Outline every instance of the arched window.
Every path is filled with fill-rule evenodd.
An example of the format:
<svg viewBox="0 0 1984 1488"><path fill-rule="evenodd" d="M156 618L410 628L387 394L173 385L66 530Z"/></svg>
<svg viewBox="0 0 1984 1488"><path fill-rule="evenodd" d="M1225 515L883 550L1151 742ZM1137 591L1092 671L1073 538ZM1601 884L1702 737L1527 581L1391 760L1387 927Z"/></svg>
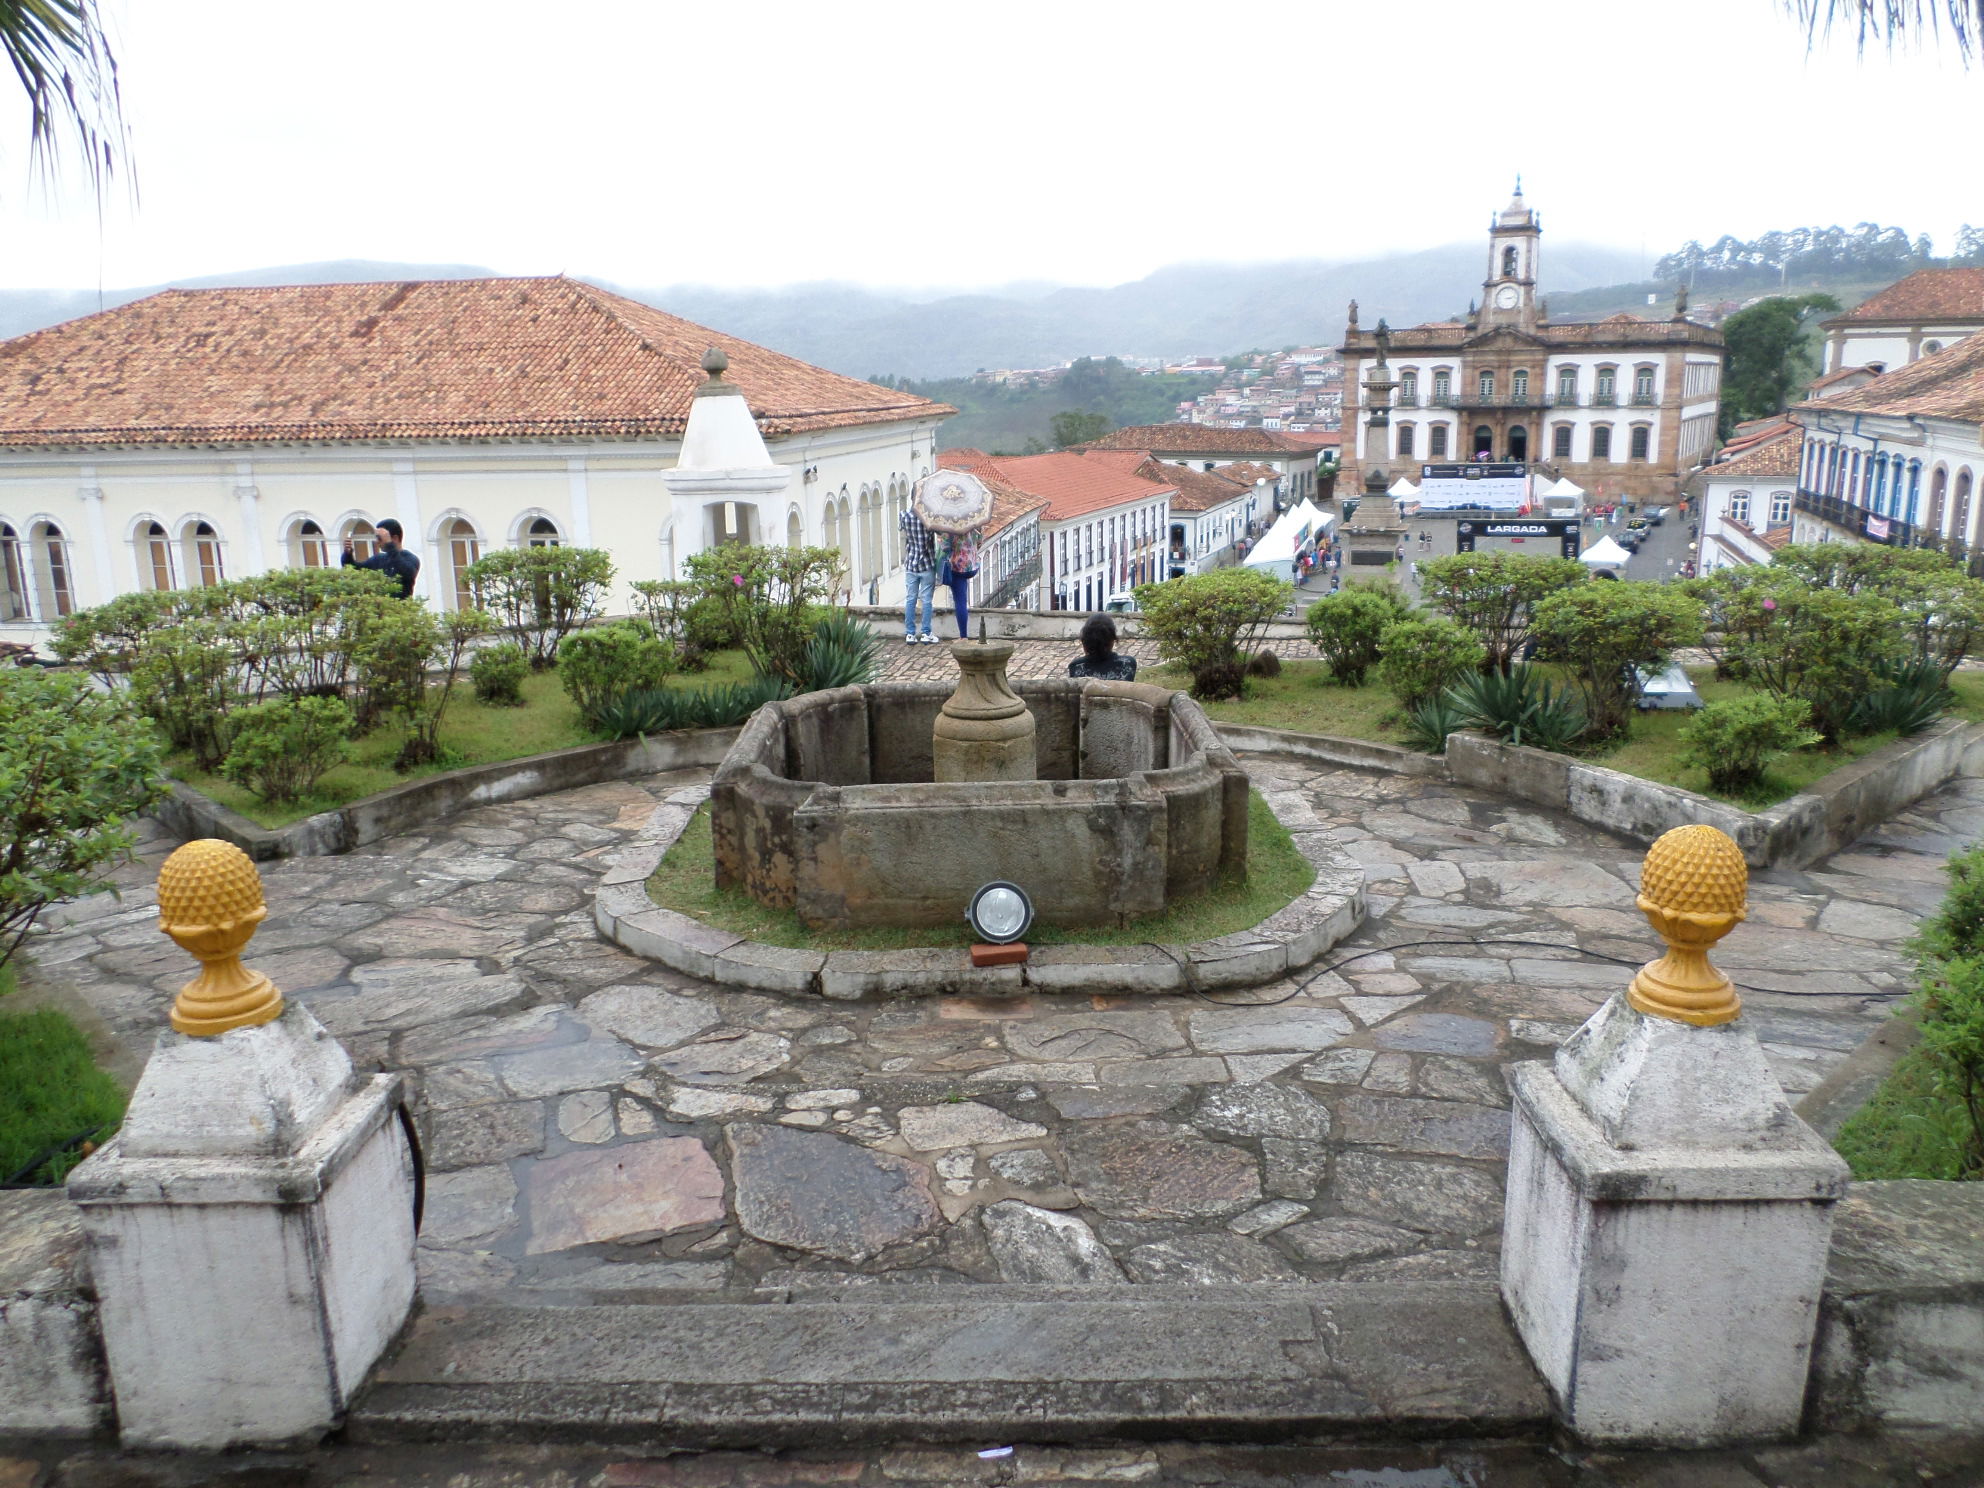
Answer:
<svg viewBox="0 0 1984 1488"><path fill-rule="evenodd" d="M546 517L538 517L531 522L524 535L524 546L536 548L555 548L562 545L561 535L555 523Z"/></svg>
<svg viewBox="0 0 1984 1488"><path fill-rule="evenodd" d="M1517 369L1512 374L1512 395L1518 401L1526 401L1529 390L1529 372L1524 369Z"/></svg>
<svg viewBox="0 0 1984 1488"><path fill-rule="evenodd" d="M1617 368L1612 366L1603 366L1596 369L1593 401L1595 406L1612 406L1616 400L1616 384Z"/></svg>
<svg viewBox="0 0 1984 1488"><path fill-rule="evenodd" d="M1911 460L1908 465L1905 519L1911 526L1915 524L1918 514L1920 492L1921 464L1919 460Z"/></svg>
<svg viewBox="0 0 1984 1488"><path fill-rule="evenodd" d="M189 582L204 586L217 585L225 580L223 551L218 534L210 524L203 520L196 520L183 528L181 543L184 560L184 570Z"/></svg>
<svg viewBox="0 0 1984 1488"><path fill-rule="evenodd" d="M443 524L440 530L441 543L450 581L442 591L452 596L452 608L469 610L475 606L472 589L466 571L481 557L481 539L474 525L464 517L456 517Z"/></svg>
<svg viewBox="0 0 1984 1488"><path fill-rule="evenodd" d="M1955 512L1952 527L1952 537L1968 546L1972 544L1970 532L1970 513L1973 484L1972 472L1967 468L1957 474L1954 483L1954 500Z"/></svg>
<svg viewBox="0 0 1984 1488"><path fill-rule="evenodd" d="M1858 503L1862 498L1862 471L1863 459L1861 450L1853 450L1851 454L1846 486L1847 499Z"/></svg>
<svg viewBox="0 0 1984 1488"><path fill-rule="evenodd" d="M786 543L788 548L795 549L803 546L803 526L801 516L796 507L789 511L786 532Z"/></svg>
<svg viewBox="0 0 1984 1488"><path fill-rule="evenodd" d="M1558 368L1556 402L1563 406L1576 406L1578 399L1578 369L1574 366L1563 366Z"/></svg>
<svg viewBox="0 0 1984 1488"><path fill-rule="evenodd" d="M1651 433L1650 427L1646 425L1634 425L1630 431L1629 450L1629 459L1635 461L1643 461L1649 458Z"/></svg>
<svg viewBox="0 0 1984 1488"><path fill-rule="evenodd" d="M855 568L859 539L859 534L854 524L854 513L850 499L844 490L836 503L838 511L840 538L839 546L843 555L843 570L850 584L859 580Z"/></svg>
<svg viewBox="0 0 1984 1488"><path fill-rule="evenodd" d="M52 523L44 521L35 525L30 534L32 556L37 570L35 586L40 618L45 622L73 613L75 607L67 539L59 527Z"/></svg>
<svg viewBox="0 0 1984 1488"><path fill-rule="evenodd" d="M1728 515L1730 519L1747 525L1750 521L1751 493L1745 490L1732 492L1728 499Z"/></svg>
<svg viewBox="0 0 1984 1488"><path fill-rule="evenodd" d="M1495 373L1491 370L1482 370L1478 375L1478 391L1480 400L1485 403L1493 401L1495 389Z"/></svg>
<svg viewBox="0 0 1984 1488"><path fill-rule="evenodd" d="M1938 466L1932 473L1930 487L1930 507L1927 525L1931 532L1941 534L1946 507L1948 472L1946 467Z"/></svg>
<svg viewBox="0 0 1984 1488"><path fill-rule="evenodd" d="M841 547L837 507L830 498L825 504L822 544L828 548L837 549Z"/></svg>
<svg viewBox="0 0 1984 1488"><path fill-rule="evenodd" d="M306 518L297 522L287 536L286 544L290 566L301 568L331 567L334 561L330 556L328 539L323 530L314 520Z"/></svg>
<svg viewBox="0 0 1984 1488"><path fill-rule="evenodd" d="M28 591L21 559L19 537L14 527L0 522L0 622L29 619Z"/></svg>
<svg viewBox="0 0 1984 1488"><path fill-rule="evenodd" d="M1612 456L1612 426L1601 424L1594 426L1592 433L1592 461L1610 460Z"/></svg>
<svg viewBox="0 0 1984 1488"><path fill-rule="evenodd" d="M1554 426L1552 436L1553 458L1568 459L1572 457L1574 432L1572 426L1567 423Z"/></svg>
<svg viewBox="0 0 1984 1488"><path fill-rule="evenodd" d="M1416 406L1418 395L1416 370L1401 371L1397 396L1399 406L1410 407Z"/></svg>
<svg viewBox="0 0 1984 1488"><path fill-rule="evenodd" d="M1488 425L1477 425L1474 431L1472 457L1477 460L1492 459L1493 431Z"/></svg>
<svg viewBox="0 0 1984 1488"><path fill-rule="evenodd" d="M1775 527L1786 525L1791 521L1792 499L1793 493L1787 490L1773 491L1770 498L1769 525Z"/></svg>
<svg viewBox="0 0 1984 1488"><path fill-rule="evenodd" d="M1437 423L1429 427L1429 458L1436 460L1444 459L1448 453L1448 425Z"/></svg>
<svg viewBox="0 0 1984 1488"><path fill-rule="evenodd" d="M1432 399L1435 406L1447 406L1452 402L1451 387L1451 374L1449 369L1442 368L1434 370Z"/></svg>
<svg viewBox="0 0 1984 1488"><path fill-rule="evenodd" d="M1635 369L1633 398L1636 404L1643 406L1652 404L1655 399L1655 368L1651 366L1640 366Z"/></svg>
<svg viewBox="0 0 1984 1488"><path fill-rule="evenodd" d="M169 591L177 587L173 547L168 533L160 523L152 521L137 536L137 565L141 588L157 592Z"/></svg>
<svg viewBox="0 0 1984 1488"><path fill-rule="evenodd" d="M1397 431L1396 446L1397 458L1412 458L1414 451L1415 427L1410 422L1398 426Z"/></svg>
<svg viewBox="0 0 1984 1488"><path fill-rule="evenodd" d="M347 520L342 526L339 535L341 542L350 542L355 561L362 561L374 555L377 550L377 542L375 530L370 522L361 518Z"/></svg>
<svg viewBox="0 0 1984 1488"><path fill-rule="evenodd" d="M891 564L891 569L900 569L902 565L902 536L900 518L908 510L911 488L909 480L905 477L896 483L888 524Z"/></svg>
<svg viewBox="0 0 1984 1488"><path fill-rule="evenodd" d="M1515 278L1518 271L1518 249L1513 245L1504 246L1503 254L1502 277L1507 278Z"/></svg>

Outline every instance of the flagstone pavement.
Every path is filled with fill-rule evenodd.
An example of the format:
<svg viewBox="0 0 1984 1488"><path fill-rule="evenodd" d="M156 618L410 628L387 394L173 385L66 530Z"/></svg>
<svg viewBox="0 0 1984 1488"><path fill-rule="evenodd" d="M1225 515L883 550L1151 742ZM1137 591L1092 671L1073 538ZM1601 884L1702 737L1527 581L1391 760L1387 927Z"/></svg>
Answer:
<svg viewBox="0 0 1984 1488"><path fill-rule="evenodd" d="M1659 947L1633 905L1642 847L1558 816L1437 782L1249 755L1258 788L1306 802L1369 871L1370 920L1309 973L1238 995L832 1003L729 990L671 973L597 939L590 916L593 884L693 770L473 810L342 857L282 861L263 868L272 912L247 956L344 1040L359 1064L406 1073L429 1165L421 1270L429 1297L779 1300L813 1287L990 1282L1212 1283L1373 1278L1490 1278L1496 1265L1508 1123L1505 1065L1547 1054ZM1907 985L1902 940L1940 895L1943 857L1984 832L1984 781L1962 780L1811 871L1756 874L1749 918L1719 950L1784 1088L1807 1091L1889 1014ZM31 944L34 981L68 987L134 1048L148 1048L191 963L159 934L148 881L168 843L152 842L126 891L66 906Z"/></svg>

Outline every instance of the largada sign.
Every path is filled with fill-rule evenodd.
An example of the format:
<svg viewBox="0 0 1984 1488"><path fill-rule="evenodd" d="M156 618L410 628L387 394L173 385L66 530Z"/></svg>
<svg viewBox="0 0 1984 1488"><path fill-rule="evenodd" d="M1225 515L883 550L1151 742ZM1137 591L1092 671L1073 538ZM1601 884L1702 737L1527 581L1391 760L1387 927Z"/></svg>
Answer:
<svg viewBox="0 0 1984 1488"><path fill-rule="evenodd" d="M1517 511L1529 502L1529 478L1526 464L1518 462L1484 462L1469 464L1423 464L1418 500L1422 510L1450 510L1464 508Z"/></svg>

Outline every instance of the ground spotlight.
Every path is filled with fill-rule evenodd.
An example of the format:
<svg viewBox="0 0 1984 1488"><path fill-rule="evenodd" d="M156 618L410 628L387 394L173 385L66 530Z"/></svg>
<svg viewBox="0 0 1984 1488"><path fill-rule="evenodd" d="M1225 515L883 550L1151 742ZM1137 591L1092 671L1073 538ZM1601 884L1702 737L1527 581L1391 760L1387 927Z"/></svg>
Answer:
<svg viewBox="0 0 1984 1488"><path fill-rule="evenodd" d="M981 887L973 894L965 915L975 932L983 941L994 944L1006 944L1020 940L1029 928L1033 917L1033 907L1026 893L1016 885L1005 881L994 881Z"/></svg>

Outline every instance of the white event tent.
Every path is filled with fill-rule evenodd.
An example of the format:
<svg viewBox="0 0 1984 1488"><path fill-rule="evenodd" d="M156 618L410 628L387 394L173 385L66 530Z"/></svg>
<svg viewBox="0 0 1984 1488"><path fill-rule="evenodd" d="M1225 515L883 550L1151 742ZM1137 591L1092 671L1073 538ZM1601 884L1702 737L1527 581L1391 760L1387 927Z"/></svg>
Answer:
<svg viewBox="0 0 1984 1488"><path fill-rule="evenodd" d="M1609 536L1605 536L1579 555L1579 561L1594 569L1602 567L1621 567L1629 561L1631 554Z"/></svg>
<svg viewBox="0 0 1984 1488"><path fill-rule="evenodd" d="M1298 553L1331 525L1334 519L1316 507L1305 498L1281 517L1259 540L1245 558L1244 567L1265 569L1281 579L1292 582L1295 577L1295 559Z"/></svg>

